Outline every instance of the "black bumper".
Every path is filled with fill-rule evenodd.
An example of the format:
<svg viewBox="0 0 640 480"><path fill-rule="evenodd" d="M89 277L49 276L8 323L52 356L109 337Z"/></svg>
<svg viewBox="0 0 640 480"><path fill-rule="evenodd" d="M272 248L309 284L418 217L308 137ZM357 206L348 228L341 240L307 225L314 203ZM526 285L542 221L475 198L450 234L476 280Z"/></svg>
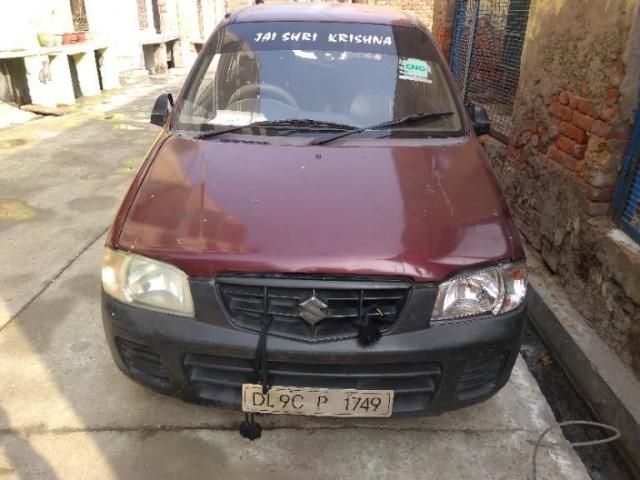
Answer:
<svg viewBox="0 0 640 480"><path fill-rule="evenodd" d="M269 371L274 385L374 389L391 389L395 391L394 414L413 413L435 414L480 402L490 397L502 388L508 379L518 353L524 329L525 316L523 308L497 317L485 317L455 324L429 327L421 330L385 335L373 346L361 347L354 338L342 340L312 343L271 336L268 340ZM241 408L241 383L254 383L252 368L258 334L197 320L144 310L119 303L103 293L102 315L105 331L114 360L123 372L135 380L160 392L180 397L186 401L210 404L225 408Z"/></svg>

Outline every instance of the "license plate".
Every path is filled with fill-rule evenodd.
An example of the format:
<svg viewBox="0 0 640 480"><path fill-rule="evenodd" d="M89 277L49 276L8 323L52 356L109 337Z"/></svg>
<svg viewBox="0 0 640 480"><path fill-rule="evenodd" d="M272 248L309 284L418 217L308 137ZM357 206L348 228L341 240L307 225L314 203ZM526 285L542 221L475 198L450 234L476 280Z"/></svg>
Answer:
<svg viewBox="0 0 640 480"><path fill-rule="evenodd" d="M246 412L269 414L279 414L342 417L389 417L392 412L394 394L393 390L365 390L343 389L304 388L275 386L271 388L267 394L262 394L262 386L257 384L243 384L242 391L242 410Z"/></svg>

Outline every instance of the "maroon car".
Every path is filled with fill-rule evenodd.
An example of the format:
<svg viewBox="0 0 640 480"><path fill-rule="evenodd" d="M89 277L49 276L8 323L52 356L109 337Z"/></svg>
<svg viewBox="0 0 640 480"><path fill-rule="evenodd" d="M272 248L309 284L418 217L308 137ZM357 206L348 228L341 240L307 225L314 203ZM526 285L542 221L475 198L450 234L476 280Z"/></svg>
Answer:
<svg viewBox="0 0 640 480"><path fill-rule="evenodd" d="M384 416L407 413L438 413L478 402L496 393L507 381L519 349L525 322L526 273L521 242L476 134L489 132L488 117L480 105L462 106L446 64L427 30L412 17L398 12L351 5L259 5L231 15L217 28L205 45L175 102L167 93L156 100L151 121L163 128L127 193L108 236L103 263L103 318L108 341L118 367L133 379L156 390L189 400L252 412L340 416Z"/></svg>

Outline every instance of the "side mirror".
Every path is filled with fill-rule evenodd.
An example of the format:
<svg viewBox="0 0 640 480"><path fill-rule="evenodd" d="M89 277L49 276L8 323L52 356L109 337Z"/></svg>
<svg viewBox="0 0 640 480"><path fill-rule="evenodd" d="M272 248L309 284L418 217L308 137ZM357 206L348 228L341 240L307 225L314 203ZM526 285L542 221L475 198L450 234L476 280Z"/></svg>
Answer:
<svg viewBox="0 0 640 480"><path fill-rule="evenodd" d="M156 100L153 107L150 118L150 123L161 127L165 124L174 105L172 93L162 93Z"/></svg>
<svg viewBox="0 0 640 480"><path fill-rule="evenodd" d="M491 126L491 122L489 118L488 114L486 110L483 106L473 103L468 105L468 112L473 128L477 136L490 134Z"/></svg>

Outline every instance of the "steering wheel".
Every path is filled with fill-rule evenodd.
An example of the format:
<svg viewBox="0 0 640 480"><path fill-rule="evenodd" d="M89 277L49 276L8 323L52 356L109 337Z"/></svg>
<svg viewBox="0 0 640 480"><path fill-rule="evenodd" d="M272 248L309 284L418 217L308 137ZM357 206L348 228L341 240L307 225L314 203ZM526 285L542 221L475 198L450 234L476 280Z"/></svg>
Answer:
<svg viewBox="0 0 640 480"><path fill-rule="evenodd" d="M258 92L264 94L282 102L294 108L299 109L299 105L294 97L288 92L282 88L271 84L264 84L252 83L241 87L233 93L228 102L227 108L235 103L245 99L257 96Z"/></svg>

